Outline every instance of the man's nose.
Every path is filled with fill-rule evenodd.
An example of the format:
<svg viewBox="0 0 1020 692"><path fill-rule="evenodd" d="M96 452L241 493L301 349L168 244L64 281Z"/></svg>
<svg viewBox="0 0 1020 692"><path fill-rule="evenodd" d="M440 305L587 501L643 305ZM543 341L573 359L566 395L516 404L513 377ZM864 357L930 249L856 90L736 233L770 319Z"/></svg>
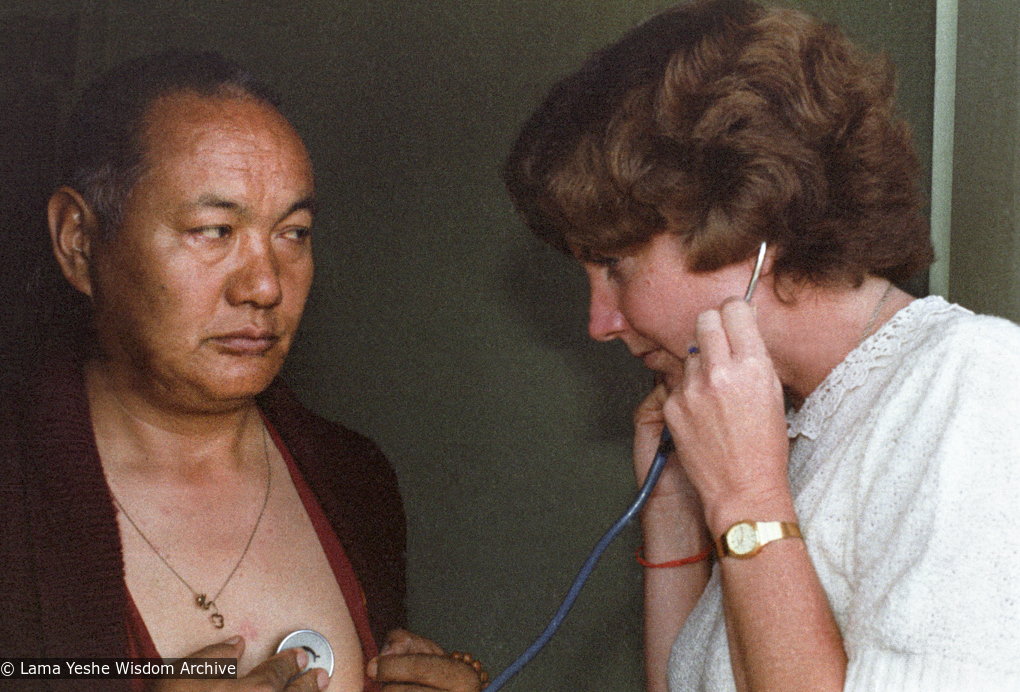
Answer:
<svg viewBox="0 0 1020 692"><path fill-rule="evenodd" d="M262 308L269 308L279 304L282 299L282 288L280 280L280 264L270 239L258 239L250 238L239 247L238 264L228 288L228 298L233 305L247 303Z"/></svg>

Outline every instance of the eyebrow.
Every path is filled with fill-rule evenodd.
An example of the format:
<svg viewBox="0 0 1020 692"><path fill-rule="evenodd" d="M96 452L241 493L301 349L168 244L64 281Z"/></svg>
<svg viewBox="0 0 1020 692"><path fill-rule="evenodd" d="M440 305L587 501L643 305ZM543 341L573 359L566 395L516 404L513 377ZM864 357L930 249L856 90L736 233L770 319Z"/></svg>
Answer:
<svg viewBox="0 0 1020 692"><path fill-rule="evenodd" d="M608 259L606 255L596 250L589 246L582 246L577 249L576 256L579 262L593 264L598 264Z"/></svg>
<svg viewBox="0 0 1020 692"><path fill-rule="evenodd" d="M203 194L198 198L194 204L189 206L198 207L207 207L232 211L238 213L244 212L242 206L236 202L218 196L214 194ZM280 218L285 218L298 211L305 210L309 211L314 217L317 206L315 200L312 196L308 196L292 204L288 209Z"/></svg>

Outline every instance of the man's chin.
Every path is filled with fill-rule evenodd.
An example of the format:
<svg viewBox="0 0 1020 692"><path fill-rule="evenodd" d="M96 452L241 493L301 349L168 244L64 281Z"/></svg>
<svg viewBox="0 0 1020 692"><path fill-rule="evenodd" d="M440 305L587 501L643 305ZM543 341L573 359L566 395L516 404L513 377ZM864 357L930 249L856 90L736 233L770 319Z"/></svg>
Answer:
<svg viewBox="0 0 1020 692"><path fill-rule="evenodd" d="M192 386L195 403L201 406L203 401L212 409L228 409L248 403L268 388L281 368L264 361L244 364L233 363L233 367L225 368L208 374Z"/></svg>

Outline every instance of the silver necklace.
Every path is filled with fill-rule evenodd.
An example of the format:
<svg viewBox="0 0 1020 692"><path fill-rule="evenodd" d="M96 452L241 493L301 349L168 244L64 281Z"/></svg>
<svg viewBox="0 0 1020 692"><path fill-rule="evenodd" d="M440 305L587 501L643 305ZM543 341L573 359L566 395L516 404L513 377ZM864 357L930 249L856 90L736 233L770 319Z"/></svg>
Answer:
<svg viewBox="0 0 1020 692"><path fill-rule="evenodd" d="M874 310L868 323L864 329L859 340L858 345L859 346L865 341L870 334L884 305L891 294L893 284L890 282Z"/></svg>
<svg viewBox="0 0 1020 692"><path fill-rule="evenodd" d="M198 607L206 611L212 611L208 617L215 628L220 629L224 627L224 617L218 610L216 602L235 574L245 557L254 539L268 503L271 489L271 466L268 454L268 447L266 429L262 426L262 438L267 470L267 478L265 496L255 524L242 552L234 566L211 600L205 593L200 593L191 586L174 568L170 563L141 530L111 490L111 495L116 506L143 540L176 578L191 592Z"/></svg>

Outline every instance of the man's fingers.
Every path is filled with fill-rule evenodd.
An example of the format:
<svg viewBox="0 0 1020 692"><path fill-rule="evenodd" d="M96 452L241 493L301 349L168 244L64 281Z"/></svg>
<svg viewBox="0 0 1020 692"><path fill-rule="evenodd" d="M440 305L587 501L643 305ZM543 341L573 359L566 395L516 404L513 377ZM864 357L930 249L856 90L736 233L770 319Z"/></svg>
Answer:
<svg viewBox="0 0 1020 692"><path fill-rule="evenodd" d="M329 683L329 677L326 671L320 668L314 668L304 673L290 682L285 689L285 692L318 692L324 689Z"/></svg>
<svg viewBox="0 0 1020 692"><path fill-rule="evenodd" d="M410 654L408 655L391 655L381 656L374 660L374 679L385 686L387 692L400 689L399 684L459 692L474 692L480 689L481 684L479 674L471 665L448 657L425 654Z"/></svg>
<svg viewBox="0 0 1020 692"><path fill-rule="evenodd" d="M390 631L380 653L381 655L396 654L423 654L444 655L445 651L434 642L426 638L414 634L404 629L395 629Z"/></svg>
<svg viewBox="0 0 1020 692"><path fill-rule="evenodd" d="M293 680L297 687L289 687L288 683L298 675L307 663L308 654L301 649L288 649L273 656L252 669L244 679L260 684L266 685L269 689L281 692L285 690L306 690L310 692L319 689L312 677L310 687L307 674L302 676L300 680Z"/></svg>
<svg viewBox="0 0 1020 692"><path fill-rule="evenodd" d="M238 636L234 636L226 640L207 646L188 655L186 658L240 658L244 651L245 647L245 643L242 637Z"/></svg>

